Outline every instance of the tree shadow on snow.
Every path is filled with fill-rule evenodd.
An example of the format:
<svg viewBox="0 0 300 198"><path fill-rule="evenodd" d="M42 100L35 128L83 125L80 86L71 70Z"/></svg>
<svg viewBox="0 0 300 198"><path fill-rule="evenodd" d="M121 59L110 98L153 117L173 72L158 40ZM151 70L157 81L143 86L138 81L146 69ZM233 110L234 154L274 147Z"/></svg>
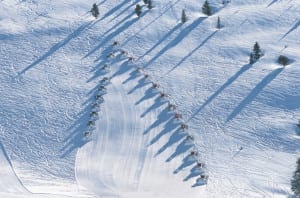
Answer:
<svg viewBox="0 0 300 198"><path fill-rule="evenodd" d="M202 174L200 173L204 173L203 169L200 168L196 166L194 166L190 171L189 175L187 175L184 179L184 181L189 181L187 180L191 179L195 177L199 177L198 176Z"/></svg>
<svg viewBox="0 0 300 198"><path fill-rule="evenodd" d="M159 142L159 139L168 133L172 133L172 131L176 129L179 125L179 123L176 123L172 120L174 119L170 119L165 125L162 131L160 131L155 137L154 136L150 142L150 146L151 145L157 142L158 140Z"/></svg>
<svg viewBox="0 0 300 198"><path fill-rule="evenodd" d="M98 50L108 42L112 40L114 38L119 34L127 29L142 17L146 14L145 13L144 11L140 17L136 17L128 21L125 20L127 20L134 16L136 14L133 12L127 16L120 22L109 30L105 32L102 36L104 37L100 43L89 52L83 57L85 58L91 55L97 51ZM120 25L118 24L122 24L122 23L124 24L119 27L118 28L116 27ZM113 30L116 30L110 33L109 33L109 32ZM126 21L125 23L122 22ZM106 35L108 33L110 34Z"/></svg>
<svg viewBox="0 0 300 198"><path fill-rule="evenodd" d="M144 117L145 116L150 112L154 110L167 103L168 102L164 99L162 99L159 95L155 100L154 102L146 111L141 114L141 117Z"/></svg>
<svg viewBox="0 0 300 198"><path fill-rule="evenodd" d="M92 22L88 22L80 26L64 39L61 41L57 43L49 49L46 53L41 56L36 60L28 66L22 70L19 74L20 75L24 74L26 71L37 65L42 62L42 61L46 59L53 54L62 47L66 45L68 43L73 39L76 37L87 28L91 26Z"/></svg>
<svg viewBox="0 0 300 198"><path fill-rule="evenodd" d="M187 134L181 130L179 129L177 129L169 138L168 142L159 149L155 155L156 156L157 156L163 152L168 148L177 143L181 140L187 136Z"/></svg>
<svg viewBox="0 0 300 198"><path fill-rule="evenodd" d="M238 72L237 72L231 77L220 87L219 87L217 91L213 94L201 105L199 109L196 110L188 120L188 121L192 119L194 117L201 111L210 103L225 89L229 86L244 73L252 67L252 65L251 64L247 64L243 66L242 66Z"/></svg>
<svg viewBox="0 0 300 198"><path fill-rule="evenodd" d="M186 152L194 146L194 145L189 142L185 140L182 140L180 144L177 146L175 152L165 161L168 162L169 162L176 157Z"/></svg>
<svg viewBox="0 0 300 198"><path fill-rule="evenodd" d="M165 122L169 121L172 116L172 115L168 110L167 108L163 110L157 117L156 121L149 126L145 131L144 134L146 134L152 129L157 127L161 124Z"/></svg>
<svg viewBox="0 0 300 198"><path fill-rule="evenodd" d="M291 28L290 29L287 33L286 32L284 36L281 36L283 37L279 40L285 39L284 38L293 31L297 29L300 25L300 20L298 20L298 22Z"/></svg>
<svg viewBox="0 0 300 198"><path fill-rule="evenodd" d="M166 73L165 75L169 74L171 72L175 69L185 61L191 56L200 48L211 38L219 31L214 31L213 33L209 35L206 39L202 41L200 45L199 45L189 53L182 59L171 69L167 72Z"/></svg>
<svg viewBox="0 0 300 198"><path fill-rule="evenodd" d="M182 170L196 163L197 161L197 159L195 157L188 155L184 158L183 159L181 165L176 169L172 172L175 174L176 174Z"/></svg>
<svg viewBox="0 0 300 198"><path fill-rule="evenodd" d="M147 67L157 59L165 53L170 49L174 47L178 44L186 37L190 34L190 32L196 28L203 20L207 18L208 17L200 17L194 21L184 29L170 42L162 49L149 61L148 61L144 67L145 68Z"/></svg>
<svg viewBox="0 0 300 198"><path fill-rule="evenodd" d="M283 68L278 68L270 73L259 82L256 86L250 93L247 97L243 99L240 103L228 117L226 121L227 122L235 118L247 105L251 103L262 90L283 71Z"/></svg>
<svg viewBox="0 0 300 198"><path fill-rule="evenodd" d="M143 97L136 102L135 105L138 105L144 101L149 99L152 98L158 94L158 92L151 87L149 87L145 92ZM133 92L136 89L144 86L145 85L149 84L151 83L146 81L145 83L143 79L141 79L142 83L137 83L139 84L132 89L132 90L128 92L129 94Z"/></svg>
<svg viewBox="0 0 300 198"><path fill-rule="evenodd" d="M149 80L144 78L143 76L139 81L138 79L138 82L136 86L131 89L128 93L129 94L133 93L134 91L147 85L151 83L150 82ZM144 97L135 103L136 105L140 103L145 99L143 98L147 98L147 95L144 96ZM150 88L144 93L147 94L149 92L150 95L152 91L150 89L152 88ZM155 95L154 93L153 97Z"/></svg>

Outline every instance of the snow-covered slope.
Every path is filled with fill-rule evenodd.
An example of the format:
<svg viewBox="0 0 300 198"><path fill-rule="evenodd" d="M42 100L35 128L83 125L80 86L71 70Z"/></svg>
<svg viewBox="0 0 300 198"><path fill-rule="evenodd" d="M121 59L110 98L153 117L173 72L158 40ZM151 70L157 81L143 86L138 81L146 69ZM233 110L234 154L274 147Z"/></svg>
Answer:
<svg viewBox="0 0 300 198"><path fill-rule="evenodd" d="M144 7L142 16L136 17L134 7L139 1L114 0L97 2L100 10L100 18L94 19L88 12L94 2L71 0L65 1L1 0L0 5L0 85L0 138L1 152L0 197L42 197L68 196L73 197L225 197L286 197L290 195L290 180L300 148L296 125L300 117L299 60L300 55L299 24L300 2L296 0L235 0L223 6L220 1L211 0L215 13L208 18L201 13L202 1L189 0L153 1L154 7L151 11ZM83 137L102 77L111 77L95 126L88 138ZM189 152L194 149L199 152L197 159L206 165L205 172L209 177L207 185L196 183L199 173L194 163L190 163ZM167 110L167 101L175 103L189 129L185 131L179 130L180 122L173 120L174 114ZM253 45L257 40L265 54L256 64L248 65L248 57ZM292 63L284 68L275 62L280 53L292 59ZM180 24L181 9L187 10L188 22ZM136 59L129 63L126 57L119 54L122 48ZM224 25L220 31L215 28L218 15ZM184 140L190 133L194 138L194 146ZM158 90L152 90L150 81L161 85ZM159 98L159 90L170 96L166 99ZM121 42L119 46L111 47L114 40ZM110 68L106 72L101 69L106 63ZM142 73L136 72L136 67L144 68ZM111 52L117 53L115 57L106 57ZM151 79L144 79L144 74L149 74Z"/></svg>

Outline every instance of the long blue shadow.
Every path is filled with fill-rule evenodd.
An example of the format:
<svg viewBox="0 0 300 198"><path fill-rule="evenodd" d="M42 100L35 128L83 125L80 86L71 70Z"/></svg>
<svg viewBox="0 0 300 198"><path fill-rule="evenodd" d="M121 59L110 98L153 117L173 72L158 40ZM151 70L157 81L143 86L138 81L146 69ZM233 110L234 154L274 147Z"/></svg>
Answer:
<svg viewBox="0 0 300 198"><path fill-rule="evenodd" d="M188 36L188 34L198 26L206 17L201 17L197 19L192 23L184 29L170 42L162 49L149 61L147 63L144 67L147 67L157 59L169 50L169 49L174 47L181 42L184 38Z"/></svg>
<svg viewBox="0 0 300 198"><path fill-rule="evenodd" d="M287 36L289 34L300 26L300 19L290 30L286 33L285 34L280 40L281 40Z"/></svg>
<svg viewBox="0 0 300 198"><path fill-rule="evenodd" d="M146 111L141 114L141 117L143 117L147 115L147 114L153 110L154 110L159 107L167 103L167 101L163 99L159 98L161 97L159 95L155 100L153 104L153 105L150 106Z"/></svg>
<svg viewBox="0 0 300 198"><path fill-rule="evenodd" d="M273 71L269 74L260 82L256 86L250 93L247 97L243 99L240 103L228 117L226 121L228 122L229 121L236 117L247 105L251 103L262 90L273 80L282 72L283 68L279 68Z"/></svg>
<svg viewBox="0 0 300 198"><path fill-rule="evenodd" d="M92 24L92 22L89 22L84 24L79 27L63 40L56 44L47 51L47 52L32 63L20 72L19 75L23 74L24 73L31 68L35 66L41 62L46 59L62 47L66 45L68 42L76 37L84 30Z"/></svg>
<svg viewBox="0 0 300 198"><path fill-rule="evenodd" d="M251 68L252 65L250 64L246 64L236 73L225 82L219 89L206 100L204 104L201 105L199 109L196 110L188 120L188 121L192 119L194 117L202 110L214 99L225 89L233 83L238 77Z"/></svg>
<svg viewBox="0 0 300 198"><path fill-rule="evenodd" d="M116 36L120 33L124 31L136 22L139 18L135 18L131 20L126 22L121 26L114 31L109 34L103 38L102 42L101 42L89 52L83 57L85 58L91 55L96 52L96 51L100 49L100 47L105 45L106 43L110 41ZM133 13L123 19L125 20L129 19L135 13ZM115 27L111 28L113 29L117 28Z"/></svg>
<svg viewBox="0 0 300 198"><path fill-rule="evenodd" d="M176 174L185 168L192 165L197 162L196 158L193 157L189 155L188 155L184 158L183 159L181 164L175 171L174 169L173 173Z"/></svg>
<svg viewBox="0 0 300 198"><path fill-rule="evenodd" d="M167 6L167 8L163 11L162 11L160 15L159 15L146 25L143 27L137 32L129 38L122 44L125 45L133 38L141 32L147 28L156 21L162 16L170 9L180 1L181 0L177 0L177 1L169 6ZM146 55L144 53L144 55L142 57Z"/></svg>
<svg viewBox="0 0 300 198"><path fill-rule="evenodd" d="M139 60L141 59L152 51L159 45L169 37L177 30L181 27L182 24L178 23L180 24L178 24L174 27L166 34L153 46L148 50L140 57L139 56Z"/></svg>
<svg viewBox="0 0 300 198"><path fill-rule="evenodd" d="M129 2L125 0L123 2L117 5L111 9L106 13L105 13L101 19L102 20L108 17L109 16L110 16L115 12L121 8L127 3Z"/></svg>
<svg viewBox="0 0 300 198"><path fill-rule="evenodd" d="M193 147L193 145L184 140L176 147L176 148L175 152L166 160L166 162L170 162L173 159L179 155L184 153L186 152Z"/></svg>
<svg viewBox="0 0 300 198"><path fill-rule="evenodd" d="M170 73L171 72L175 69L185 61L191 56L200 48L212 37L218 32L216 31L214 32L208 36L205 40L201 42L202 43L190 52L181 60L171 69L167 72L166 73L165 75Z"/></svg>
<svg viewBox="0 0 300 198"><path fill-rule="evenodd" d="M185 137L186 137L186 133L184 133L179 129L177 129L170 137L167 143L160 148L155 155L156 156L160 154L166 150L168 148L181 140Z"/></svg>
<svg viewBox="0 0 300 198"><path fill-rule="evenodd" d="M151 130L154 128L158 127L161 124L165 122L169 121L172 115L173 114L170 114L167 108L163 110L157 117L156 121L151 124L145 131L144 134L146 134Z"/></svg>

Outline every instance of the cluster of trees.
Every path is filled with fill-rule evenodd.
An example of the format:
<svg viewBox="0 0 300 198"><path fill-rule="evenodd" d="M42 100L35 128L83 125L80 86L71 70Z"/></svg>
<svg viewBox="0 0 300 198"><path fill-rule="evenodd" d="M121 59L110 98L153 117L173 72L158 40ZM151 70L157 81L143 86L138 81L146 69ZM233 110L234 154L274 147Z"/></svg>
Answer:
<svg viewBox="0 0 300 198"><path fill-rule="evenodd" d="M138 4L137 4L135 8L135 12L137 16L140 16L142 14L142 10L143 6L142 6ZM153 7L152 0L143 0L143 1L145 5L148 9L152 9Z"/></svg>
<svg viewBox="0 0 300 198"><path fill-rule="evenodd" d="M291 181L291 189L293 192L295 196L300 196L300 157L297 161L296 170L294 173L293 177Z"/></svg>

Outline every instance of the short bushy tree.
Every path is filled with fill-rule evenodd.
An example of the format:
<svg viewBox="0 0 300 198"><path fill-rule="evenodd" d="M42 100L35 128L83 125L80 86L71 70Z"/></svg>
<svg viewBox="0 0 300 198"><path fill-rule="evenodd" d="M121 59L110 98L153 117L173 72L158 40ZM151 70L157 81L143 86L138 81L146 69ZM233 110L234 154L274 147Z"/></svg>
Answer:
<svg viewBox="0 0 300 198"><path fill-rule="evenodd" d="M187 21L187 17L184 9L182 11L181 18L181 22L184 23Z"/></svg>
<svg viewBox="0 0 300 198"><path fill-rule="evenodd" d="M96 18L99 16L99 9L96 3L94 3L92 8L91 11L92 15Z"/></svg>
<svg viewBox="0 0 300 198"><path fill-rule="evenodd" d="M294 175L291 181L291 189L294 193L296 196L300 196L300 157L297 161L296 170L294 173Z"/></svg>
<svg viewBox="0 0 300 198"><path fill-rule="evenodd" d="M285 66L289 63L289 58L285 56L281 55L278 57L278 58L277 62L282 65Z"/></svg>
<svg viewBox="0 0 300 198"><path fill-rule="evenodd" d="M206 0L203 5L202 8L202 12L208 16L209 16L213 13L211 13L211 8L208 1Z"/></svg>
<svg viewBox="0 0 300 198"><path fill-rule="evenodd" d="M142 6L141 6L138 4L137 3L135 10L135 14L136 12L137 16L140 16L142 12Z"/></svg>

